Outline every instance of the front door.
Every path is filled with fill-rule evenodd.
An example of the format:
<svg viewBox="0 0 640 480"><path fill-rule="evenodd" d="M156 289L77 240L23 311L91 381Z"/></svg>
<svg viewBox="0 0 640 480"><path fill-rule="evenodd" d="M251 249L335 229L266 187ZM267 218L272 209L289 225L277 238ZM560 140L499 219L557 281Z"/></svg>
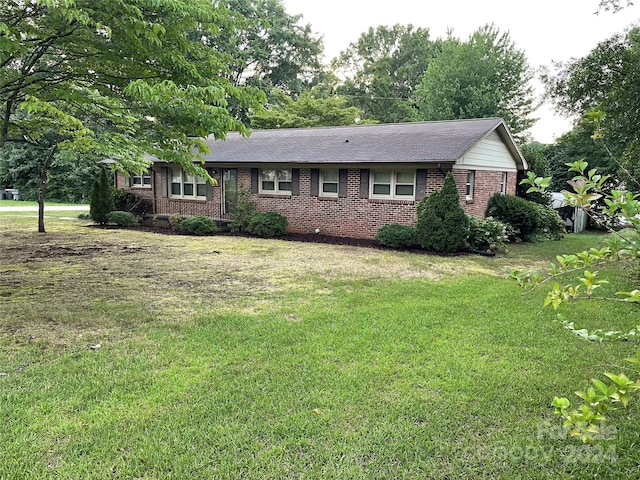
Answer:
<svg viewBox="0 0 640 480"><path fill-rule="evenodd" d="M228 215L233 211L233 207L237 204L238 198L238 173L237 169L223 169L222 174L222 187L223 201L222 203L223 215Z"/></svg>

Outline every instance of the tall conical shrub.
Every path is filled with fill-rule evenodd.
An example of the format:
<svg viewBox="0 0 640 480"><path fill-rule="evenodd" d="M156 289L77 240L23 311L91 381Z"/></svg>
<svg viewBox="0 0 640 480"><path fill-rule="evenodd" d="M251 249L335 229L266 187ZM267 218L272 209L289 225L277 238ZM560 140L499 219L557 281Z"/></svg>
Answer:
<svg viewBox="0 0 640 480"><path fill-rule="evenodd" d="M466 249L469 230L469 222L466 214L460 205L459 194L452 174L448 172L442 189L431 194L423 199L417 207L417 215L416 232L420 243L423 248L439 252L450 253Z"/></svg>
<svg viewBox="0 0 640 480"><path fill-rule="evenodd" d="M115 207L109 173L106 168L101 168L100 174L93 184L90 197L90 215L94 222L103 225L107 223L107 217L110 212L115 210Z"/></svg>

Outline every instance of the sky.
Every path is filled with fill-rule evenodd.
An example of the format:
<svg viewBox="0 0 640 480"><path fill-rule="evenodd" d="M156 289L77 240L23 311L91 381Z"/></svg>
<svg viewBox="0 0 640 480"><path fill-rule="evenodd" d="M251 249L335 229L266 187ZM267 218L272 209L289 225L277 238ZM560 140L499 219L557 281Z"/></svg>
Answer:
<svg viewBox="0 0 640 480"><path fill-rule="evenodd" d="M398 0L389 1L362 0L282 0L288 14L303 14L302 24L311 24L312 30L323 37L326 62L336 56L370 27L376 27L380 25L408 24L429 29L432 38L445 37L448 30L452 30L454 36L466 40L472 32L487 24L493 24L502 32L508 32L517 49L524 50L531 67L549 66L554 61L564 61L586 55L600 42L640 21L640 2L617 13L601 12L595 15L600 0L538 0L534 1L494 0ZM540 120L529 130L534 140L549 144L571 128L572 121L557 114L550 105L543 104L533 115ZM540 95L543 88L536 82L536 89Z"/></svg>

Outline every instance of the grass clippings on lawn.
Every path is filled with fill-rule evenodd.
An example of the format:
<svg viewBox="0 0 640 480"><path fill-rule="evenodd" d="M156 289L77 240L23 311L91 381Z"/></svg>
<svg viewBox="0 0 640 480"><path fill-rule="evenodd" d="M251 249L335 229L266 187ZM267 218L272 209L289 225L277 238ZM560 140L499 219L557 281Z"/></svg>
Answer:
<svg viewBox="0 0 640 480"><path fill-rule="evenodd" d="M87 228L80 222L49 220L47 235L35 235L33 220L0 217L0 416L3 451L0 478L234 478L377 479L400 478L631 478L639 464L637 407L617 418L615 439L588 448L556 434L558 423L549 405L554 395L569 396L638 348L636 343L585 343L561 328L551 310L540 310L544 289L524 295L505 274L505 266L546 265L556 254L583 249L598 239L596 235L574 236L564 242L513 246L508 255L492 258L471 256L443 257L353 247L224 236L205 237L167 236L134 231ZM575 305L571 314L594 323L633 326L638 316L633 305L592 303ZM612 269L610 290L623 286L624 280Z"/></svg>

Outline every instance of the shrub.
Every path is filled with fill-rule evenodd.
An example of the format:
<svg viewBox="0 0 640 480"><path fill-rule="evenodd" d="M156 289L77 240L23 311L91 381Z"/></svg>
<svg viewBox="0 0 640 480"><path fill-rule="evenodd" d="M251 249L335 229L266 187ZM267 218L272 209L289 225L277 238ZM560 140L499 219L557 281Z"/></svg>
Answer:
<svg viewBox="0 0 640 480"><path fill-rule="evenodd" d="M114 210L130 212L135 215L143 215L151 213L153 210L152 200L144 198L134 193L124 189L113 189Z"/></svg>
<svg viewBox="0 0 640 480"><path fill-rule="evenodd" d="M246 232L259 237L266 238L270 238L285 235L288 222L286 217L276 212L271 211L267 212L257 212L252 215L247 225Z"/></svg>
<svg viewBox="0 0 640 480"><path fill-rule="evenodd" d="M537 211L538 216L540 220L540 227L536 233L532 236L543 240L561 240L566 233L566 226L564 221L560 217L556 211L550 207L534 203L533 206Z"/></svg>
<svg viewBox="0 0 640 480"><path fill-rule="evenodd" d="M488 204L485 215L511 225L518 234L522 240L527 240L538 230L542 227L542 219L537 208L537 204L516 196L497 193L490 198Z"/></svg>
<svg viewBox="0 0 640 480"><path fill-rule="evenodd" d="M232 210L231 216L231 220L228 225L231 232L246 232L250 221L252 217L257 211L257 206L250 198L251 194L250 190L246 188L241 188L238 193L238 200Z"/></svg>
<svg viewBox="0 0 640 480"><path fill-rule="evenodd" d="M415 228L395 223L391 224L385 225L378 230L374 238L379 241L381 245L392 248L407 248L418 244Z"/></svg>
<svg viewBox="0 0 640 480"><path fill-rule="evenodd" d="M184 219L184 218L181 214L175 213L173 214L172 214L168 217L167 221L171 230L176 231L180 231L181 229L181 224Z"/></svg>
<svg viewBox="0 0 640 480"><path fill-rule="evenodd" d="M468 235L468 218L460 205L458 191L452 174L448 172L442 189L433 193L426 197L418 204L417 211L418 218L416 225L416 232L418 241L423 248L440 252L454 252L462 250L466 247L466 242Z"/></svg>
<svg viewBox="0 0 640 480"><path fill-rule="evenodd" d="M107 223L111 224L115 224L119 226L128 227L135 226L136 222L135 216L131 213L126 211L119 211L115 210L117 211L112 211L107 214Z"/></svg>
<svg viewBox="0 0 640 480"><path fill-rule="evenodd" d="M112 193L109 175L106 168L101 168L99 177L95 181L92 188L90 198L90 215L94 222L103 225L107 223L107 214L115 209Z"/></svg>
<svg viewBox="0 0 640 480"><path fill-rule="evenodd" d="M505 224L490 217L484 218L469 215L469 233L468 242L471 249L482 251L489 251L493 252L506 250L505 242L507 239L506 233L507 229Z"/></svg>
<svg viewBox="0 0 640 480"><path fill-rule="evenodd" d="M212 218L205 216L198 215L185 218L181 221L180 226L182 230L194 235L209 235L218 232L218 226Z"/></svg>

